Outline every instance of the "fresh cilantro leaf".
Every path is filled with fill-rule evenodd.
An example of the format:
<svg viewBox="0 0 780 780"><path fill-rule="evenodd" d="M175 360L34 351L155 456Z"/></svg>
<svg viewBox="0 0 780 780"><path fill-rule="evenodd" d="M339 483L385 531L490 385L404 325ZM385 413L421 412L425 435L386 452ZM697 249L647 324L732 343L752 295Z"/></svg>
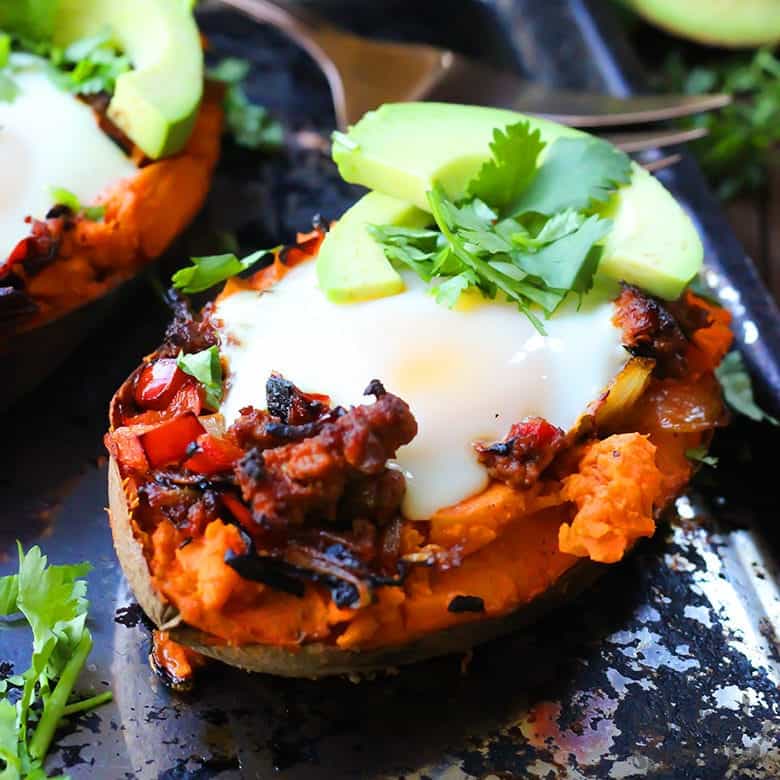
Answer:
<svg viewBox="0 0 780 780"><path fill-rule="evenodd" d="M503 130L495 128L491 145L492 159L484 163L476 177L468 185L469 194L483 201L487 202L500 211L515 202L528 185L536 172L538 157L545 145L538 130L531 131L529 121L524 121L507 127Z"/></svg>
<svg viewBox="0 0 780 780"><path fill-rule="evenodd" d="M702 447L691 448L685 451L685 456L690 460L695 461L714 468L718 466L718 458L713 456L708 455L708 451L706 447L700 446Z"/></svg>
<svg viewBox="0 0 780 780"><path fill-rule="evenodd" d="M75 214L81 210L81 205L77 196L67 189L59 187L50 187L50 195L55 205L61 205L65 206Z"/></svg>
<svg viewBox="0 0 780 780"><path fill-rule="evenodd" d="M118 77L131 69L131 63L127 57L119 53L109 30L96 35L76 41L67 47L62 54L62 63L60 67L65 77L65 86L69 91L80 94L96 94L102 92L113 94Z"/></svg>
<svg viewBox="0 0 780 780"><path fill-rule="evenodd" d="M741 354L737 351L729 352L716 370L716 375L722 386L725 398L729 406L739 413L757 422L767 422L780 427L780 421L762 410L755 402L751 379L747 371Z"/></svg>
<svg viewBox="0 0 780 780"><path fill-rule="evenodd" d="M109 30L75 41L64 49L54 46L47 39L38 39L14 35L14 47L47 59L49 77L60 89L77 94L89 95L104 92L113 95L118 77L131 69L131 63L128 57L121 53Z"/></svg>
<svg viewBox="0 0 780 780"><path fill-rule="evenodd" d="M577 293L583 293L590 290L601 252L594 246L605 237L611 226L611 222L592 215L585 220L576 230L546 245L538 251L533 253L516 251L511 254L512 261L527 274L541 279L547 287L558 290L570 290Z"/></svg>
<svg viewBox="0 0 780 780"><path fill-rule="evenodd" d="M450 308L455 306L461 294L471 286L477 286L479 282L478 278L474 272L470 270L466 270L456 275L448 278L440 284L430 289L437 302Z"/></svg>
<svg viewBox="0 0 780 780"><path fill-rule="evenodd" d="M510 206L509 213L515 215L525 212L537 212L549 216L567 209L586 210L607 200L616 187L629 183L631 175L631 161L626 155L607 142L596 138L559 138L553 144L532 182Z"/></svg>
<svg viewBox="0 0 780 780"><path fill-rule="evenodd" d="M204 291L222 282L247 270L264 258L278 250L278 247L268 250L259 250L242 259L231 253L209 256L191 258L192 265L183 268L174 273L172 277L173 286L185 293L192 294Z"/></svg>
<svg viewBox="0 0 780 780"><path fill-rule="evenodd" d="M50 187L50 194L55 205L64 205L75 214L81 214L87 219L91 221L101 221L105 215L105 207L101 205L83 207L75 194L64 188L58 187Z"/></svg>
<svg viewBox="0 0 780 780"><path fill-rule="evenodd" d="M235 57L227 57L208 70L208 75L211 79L231 85L239 84L248 76L251 66L248 60Z"/></svg>
<svg viewBox="0 0 780 780"><path fill-rule="evenodd" d="M223 373L218 346L213 346L196 353L186 354L180 352L177 358L177 365L182 371L198 380L205 390L205 397L207 405L213 409L218 409L223 397Z"/></svg>
<svg viewBox="0 0 780 780"><path fill-rule="evenodd" d="M226 125L237 144L246 148L267 151L274 151L283 145L283 129L279 122L274 119L264 107L251 102L242 84L250 71L250 63L246 60L238 58L226 58L208 70L208 77L226 84L224 103Z"/></svg>
<svg viewBox="0 0 780 780"><path fill-rule="evenodd" d="M4 73L0 73L0 102L13 102L20 92L15 82L11 77Z"/></svg>
<svg viewBox="0 0 780 780"><path fill-rule="evenodd" d="M22 776L22 761L19 751L19 734L16 724L16 708L7 699L0 699L0 768L4 763L5 767L0 769L0 780L20 780Z"/></svg>
<svg viewBox="0 0 780 780"><path fill-rule="evenodd" d="M562 239L580 229L586 218L583 214L573 209L568 209L554 215L545 221L538 233L534 236L527 231L513 233L512 238L513 243L519 247L530 249L537 249L555 241Z"/></svg>

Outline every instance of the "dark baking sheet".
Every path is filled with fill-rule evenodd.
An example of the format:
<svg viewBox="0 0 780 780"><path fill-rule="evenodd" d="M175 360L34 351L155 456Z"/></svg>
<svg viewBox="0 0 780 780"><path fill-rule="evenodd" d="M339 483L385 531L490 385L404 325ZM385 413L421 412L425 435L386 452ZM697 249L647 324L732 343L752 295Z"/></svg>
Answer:
<svg viewBox="0 0 780 780"><path fill-rule="evenodd" d="M13 569L13 538L40 542L55 563L89 558L96 567L89 577L95 650L80 685L84 693L112 687L116 702L76 721L62 734L49 766L79 778L418 778L529 777L552 778L775 778L780 776L780 603L773 555L777 551L775 465L777 435L766 427L740 423L717 440L720 469L697 480L697 489L678 503L679 513L621 566L613 568L585 597L523 634L478 648L467 666L460 657L445 658L356 685L345 680L285 681L212 666L189 697L162 688L147 666L148 634L115 563L105 516L105 461L101 442L108 399L139 358L158 343L168 314L149 285L137 290L47 383L0 418L0 551L0 574ZM519 68L548 82L623 92L639 83L630 60L599 5L572 0L507 0L421 4L394 0L388 3L330 3L353 27L413 38L434 30L439 42ZM328 161L314 153L295 152L268 162L233 150L226 158L199 230L184 242L203 250L213 230L234 230L248 249L287 240L317 212L335 218L358 192L339 181ZM711 280L737 313L740 340L770 403L779 401L777 317L691 163L684 162L664 178L692 209L706 233ZM273 33L226 13L208 13L203 22L217 51L249 56L256 64L252 91L295 128L330 129L334 121L324 81L306 57ZM0 662L27 664L28 639L0 628Z"/></svg>

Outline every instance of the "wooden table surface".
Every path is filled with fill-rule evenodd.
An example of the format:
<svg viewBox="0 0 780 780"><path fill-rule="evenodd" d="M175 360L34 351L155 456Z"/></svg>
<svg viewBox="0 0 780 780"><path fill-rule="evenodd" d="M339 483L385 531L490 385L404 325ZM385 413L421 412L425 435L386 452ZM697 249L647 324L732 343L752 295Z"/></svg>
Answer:
<svg viewBox="0 0 780 780"><path fill-rule="evenodd" d="M743 195L725 207L734 230L751 258L752 258L769 289L780 305L780 163L770 171L766 187L762 191Z"/></svg>

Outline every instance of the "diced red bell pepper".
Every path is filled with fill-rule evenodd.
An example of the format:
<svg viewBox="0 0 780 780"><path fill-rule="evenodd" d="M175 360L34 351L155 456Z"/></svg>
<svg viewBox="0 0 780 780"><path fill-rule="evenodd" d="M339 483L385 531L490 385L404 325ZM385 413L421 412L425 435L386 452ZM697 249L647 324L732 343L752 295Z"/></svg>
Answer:
<svg viewBox="0 0 780 780"><path fill-rule="evenodd" d="M244 455L244 450L226 438L213 436L206 433L197 438L197 450L184 464L185 468L196 473L213 474L230 470L235 462Z"/></svg>
<svg viewBox="0 0 780 780"><path fill-rule="evenodd" d="M229 493L221 493L220 498L225 507L229 510L237 522L249 532L256 530L256 526L254 522L250 511L248 507L242 503L240 499Z"/></svg>
<svg viewBox="0 0 780 780"><path fill-rule="evenodd" d="M11 252L7 257L0 265L0 277L4 276L17 264L25 260L31 253L35 246L35 241L33 237L29 236L20 240L14 247Z"/></svg>
<svg viewBox="0 0 780 780"><path fill-rule="evenodd" d="M183 415L164 423L140 436L140 440L149 462L153 468L158 468L169 464L180 463L186 458L188 447L205 431L195 414L189 412Z"/></svg>
<svg viewBox="0 0 780 780"><path fill-rule="evenodd" d="M124 419L125 425L158 425L162 422L190 413L199 415L203 407L201 385L192 377L185 375L183 382L173 395L168 405L159 410L151 409L134 416Z"/></svg>
<svg viewBox="0 0 780 780"><path fill-rule="evenodd" d="M177 367L175 358L162 358L146 365L138 377L135 387L135 400L139 407L146 409L161 410L168 406L179 389L185 382L187 375Z"/></svg>

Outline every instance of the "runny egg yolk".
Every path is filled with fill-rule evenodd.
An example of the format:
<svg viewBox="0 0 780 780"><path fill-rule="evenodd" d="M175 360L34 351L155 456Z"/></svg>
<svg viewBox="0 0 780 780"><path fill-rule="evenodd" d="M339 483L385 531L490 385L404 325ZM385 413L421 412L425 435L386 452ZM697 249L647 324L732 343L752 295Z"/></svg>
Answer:
<svg viewBox="0 0 780 780"><path fill-rule="evenodd" d="M30 232L24 221L27 216L43 219L53 203L51 187L63 188L73 193L86 205L93 203L96 197L111 184L134 173L136 167L117 145L98 127L91 109L73 95L56 87L46 74L44 60L29 55L13 54L4 72L16 87L17 95L11 101L0 101L0 170L3 176L0 191L0 263L8 256L15 245Z"/></svg>
<svg viewBox="0 0 780 780"><path fill-rule="evenodd" d="M489 480L485 469L476 459L473 443L502 440L513 423L529 416L540 416L568 430L625 364L627 357L617 328L612 324L613 305L606 297L590 296L578 312L573 302L544 324L548 335L541 336L513 304L468 299L453 310L436 303L421 279L405 274L406 290L397 295L355 304L334 304L318 289L314 261L297 266L268 292L239 291L218 300L216 316L221 323L222 351L228 362L228 390L221 410L230 424L245 405L266 408L265 381L276 370L306 392L328 393L335 404L371 403L361 393L374 377L409 404L420 428L416 439L398 451L397 465L407 476L407 491L402 508L405 517L416 520L430 517L434 512L481 491Z"/></svg>

